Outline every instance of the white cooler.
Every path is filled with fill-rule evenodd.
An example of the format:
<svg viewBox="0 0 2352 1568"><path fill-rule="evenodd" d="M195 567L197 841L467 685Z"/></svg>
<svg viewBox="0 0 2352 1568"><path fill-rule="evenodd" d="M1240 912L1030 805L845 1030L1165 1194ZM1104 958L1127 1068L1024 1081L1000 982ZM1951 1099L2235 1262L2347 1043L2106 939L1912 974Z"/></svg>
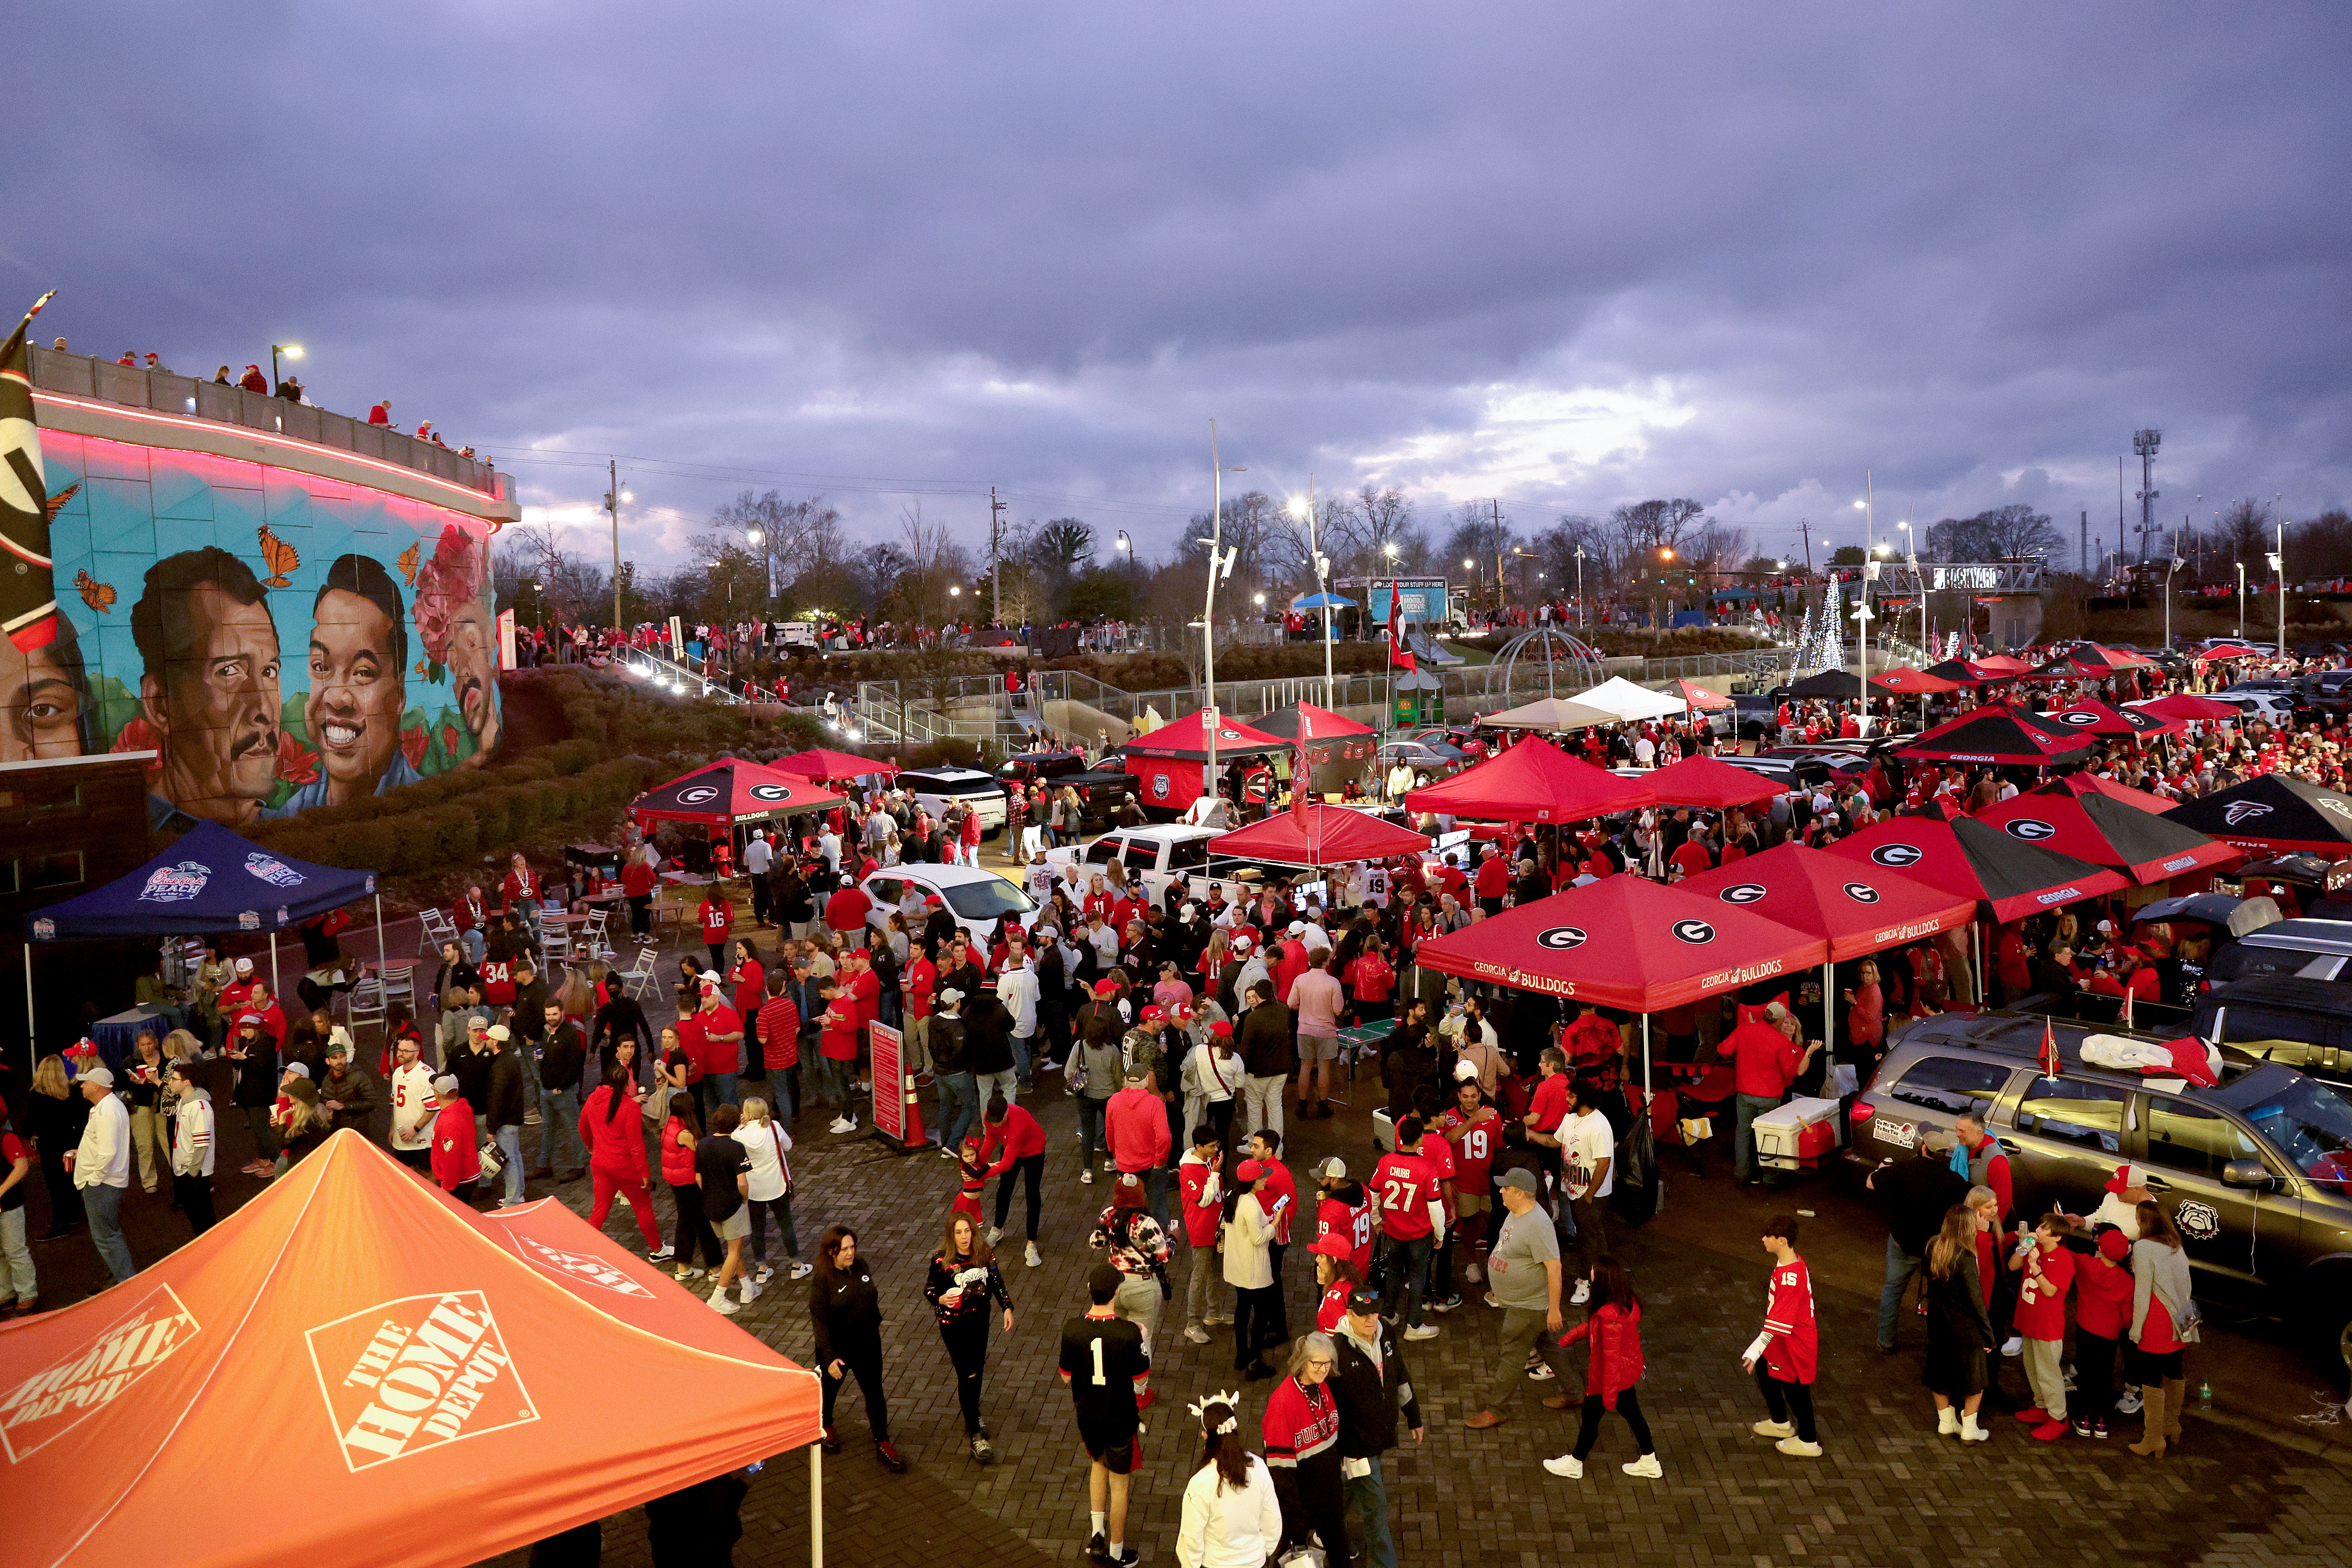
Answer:
<svg viewBox="0 0 2352 1568"><path fill-rule="evenodd" d="M1835 1099L1797 1098L1753 1120L1752 1128L1756 1157L1762 1169L1785 1172L1811 1168L1840 1144L1843 1129L1839 1113L1840 1102Z"/></svg>

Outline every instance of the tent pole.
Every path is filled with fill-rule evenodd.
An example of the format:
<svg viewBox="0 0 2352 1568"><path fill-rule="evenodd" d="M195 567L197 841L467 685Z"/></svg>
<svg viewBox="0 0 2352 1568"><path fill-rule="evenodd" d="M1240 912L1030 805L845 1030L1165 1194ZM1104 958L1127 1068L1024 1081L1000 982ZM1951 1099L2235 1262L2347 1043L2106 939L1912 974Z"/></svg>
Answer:
<svg viewBox="0 0 2352 1568"><path fill-rule="evenodd" d="M270 995L273 1002L278 998L280 992L278 957L277 932L273 927L270 935Z"/></svg>
<svg viewBox="0 0 2352 1568"><path fill-rule="evenodd" d="M31 943L28 939L24 944L24 952L26 1005L27 1009L26 1025L27 1060L37 1063L39 1054L36 1042L35 1008L31 951Z"/></svg>
<svg viewBox="0 0 2352 1568"><path fill-rule="evenodd" d="M1822 981L1823 992L1822 1042L1825 1049L1830 1049L1834 1059L1835 1009L1837 1005L1837 994L1834 988L1834 961L1825 957Z"/></svg>
<svg viewBox="0 0 2352 1568"><path fill-rule="evenodd" d="M823 1502L821 1479L822 1463L822 1444L811 1443L808 1448L810 1459L810 1497L809 1510L811 1557L812 1568L823 1568L824 1556L823 1539Z"/></svg>
<svg viewBox="0 0 2352 1568"><path fill-rule="evenodd" d="M387 957L382 911L381 894L379 890L374 896L375 920L379 949L379 971L380 978Z"/></svg>
<svg viewBox="0 0 2352 1568"><path fill-rule="evenodd" d="M1644 1013L1643 1016L1643 1058L1645 1114L1647 1102L1654 1093L1652 1077L1650 1014Z"/></svg>

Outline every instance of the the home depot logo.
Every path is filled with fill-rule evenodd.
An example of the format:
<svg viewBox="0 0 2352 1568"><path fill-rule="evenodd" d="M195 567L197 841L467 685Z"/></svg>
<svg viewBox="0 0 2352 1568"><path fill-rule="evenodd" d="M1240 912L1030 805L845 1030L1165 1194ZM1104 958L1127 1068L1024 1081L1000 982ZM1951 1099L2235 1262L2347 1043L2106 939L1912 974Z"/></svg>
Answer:
<svg viewBox="0 0 2352 1568"><path fill-rule="evenodd" d="M509 1238L517 1253L525 1259L562 1278L594 1285L623 1294L652 1299L652 1291L601 1258L555 1247L509 1230Z"/></svg>
<svg viewBox="0 0 2352 1568"><path fill-rule="evenodd" d="M0 1447L11 1462L20 1462L102 1409L170 1358L199 1331L200 1326L169 1286L153 1289L70 1355L37 1372L0 1396Z"/></svg>
<svg viewBox="0 0 2352 1568"><path fill-rule="evenodd" d="M461 1291L391 1300L307 1331L315 1373L349 1468L354 1472L442 1444L539 1420L482 1291Z"/></svg>

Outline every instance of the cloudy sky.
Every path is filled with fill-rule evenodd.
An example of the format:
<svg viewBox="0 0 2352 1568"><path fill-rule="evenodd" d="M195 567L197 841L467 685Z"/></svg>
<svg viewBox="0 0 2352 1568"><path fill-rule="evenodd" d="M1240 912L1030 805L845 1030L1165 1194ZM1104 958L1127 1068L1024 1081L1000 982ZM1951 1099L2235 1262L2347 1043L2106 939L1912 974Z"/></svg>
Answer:
<svg viewBox="0 0 2352 1568"><path fill-rule="evenodd" d="M1209 499L1208 420L1248 483L1276 492L1393 482L1432 512L1493 495L1522 530L1650 495L1697 497L1774 551L1811 531L1858 543L1864 471L1874 474L1881 526L2023 500L2114 534L2116 458L2138 426L2163 427L2159 509L2168 519L2257 494L2305 517L2352 495L2352 205L2347 200L2352 13L2339 5L1585 5L1485 4L638 5L504 0L471 5L55 6L19 19L3 276L19 297L61 289L42 330L86 351L155 350L184 374L299 341L315 399L356 413L378 397L497 456L549 518L591 527L610 452L636 496L625 552L669 560L711 507L746 485L826 494L876 531L912 503L983 540L991 483L1026 518L1076 514L1164 555Z"/></svg>

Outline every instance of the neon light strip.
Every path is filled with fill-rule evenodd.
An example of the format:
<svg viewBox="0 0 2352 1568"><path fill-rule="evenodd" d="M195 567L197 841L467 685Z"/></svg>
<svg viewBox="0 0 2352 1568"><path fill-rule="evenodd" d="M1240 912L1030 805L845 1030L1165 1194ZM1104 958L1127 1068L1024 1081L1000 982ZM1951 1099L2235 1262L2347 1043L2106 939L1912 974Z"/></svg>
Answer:
<svg viewBox="0 0 2352 1568"><path fill-rule="evenodd" d="M172 415L119 405L79 399L37 388L33 393L35 400L194 431L233 431L248 437L299 452L323 452L388 474L442 487L478 501L497 500L487 492L421 470L351 451L240 425Z"/></svg>

